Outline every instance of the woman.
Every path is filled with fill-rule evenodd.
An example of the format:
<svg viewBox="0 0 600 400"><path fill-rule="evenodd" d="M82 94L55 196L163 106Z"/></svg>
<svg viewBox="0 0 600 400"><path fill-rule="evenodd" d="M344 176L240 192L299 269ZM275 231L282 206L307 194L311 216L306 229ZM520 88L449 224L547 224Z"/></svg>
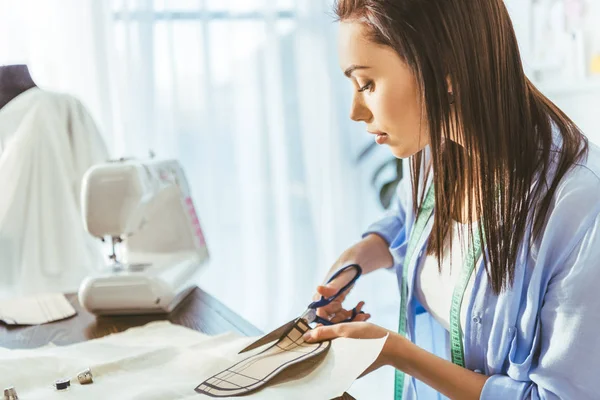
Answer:
<svg viewBox="0 0 600 400"><path fill-rule="evenodd" d="M359 263L366 274L381 268L395 267L401 292L400 334L365 322L369 314L358 315L353 322L318 328L306 334L308 342L340 337L377 338L389 334L382 352L372 369L388 364L396 368L396 399L418 398L413 377L454 399L598 399L595 388L600 364L600 298L597 291L600 274L600 151L588 142L572 121L534 87L524 74L511 21L502 0L339 0L335 7L340 23L340 63L355 89L350 118L364 122L379 144L386 144L397 158L411 157L411 176L400 183L395 213L373 225L360 242L343 253L329 274L348 264ZM414 346L415 310L418 302L447 329L451 345L446 359ZM318 311L337 323L351 315L338 301ZM320 295L331 296L352 277L342 276L329 285L316 288Z"/></svg>

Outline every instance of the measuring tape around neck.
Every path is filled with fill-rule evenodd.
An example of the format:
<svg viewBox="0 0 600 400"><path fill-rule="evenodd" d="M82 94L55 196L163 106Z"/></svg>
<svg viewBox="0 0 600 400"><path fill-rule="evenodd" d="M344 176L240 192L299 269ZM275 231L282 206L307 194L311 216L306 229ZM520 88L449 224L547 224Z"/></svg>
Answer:
<svg viewBox="0 0 600 400"><path fill-rule="evenodd" d="M460 324L460 312L466 288L478 260L482 252L480 236L476 225L473 235L473 245L468 247L467 254L458 284L454 287L450 313L450 332L452 363L464 367L463 333ZM407 280L408 272L408 267L415 254L417 246L432 215L435 201L434 185L431 183L419 212L410 236L403 267L402 284L400 289L401 295L398 333L405 337L407 332L408 286ZM405 375L401 370L395 370L395 400L402 400L404 387Z"/></svg>

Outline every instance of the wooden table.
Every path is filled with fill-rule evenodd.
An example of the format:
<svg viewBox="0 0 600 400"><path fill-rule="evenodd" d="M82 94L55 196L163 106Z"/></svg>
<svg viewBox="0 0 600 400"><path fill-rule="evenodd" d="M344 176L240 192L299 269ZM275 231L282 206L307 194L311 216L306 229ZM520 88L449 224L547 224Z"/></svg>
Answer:
<svg viewBox="0 0 600 400"><path fill-rule="evenodd" d="M76 310L78 315L68 319L47 324L34 326L10 326L0 323L0 347L11 348L35 348L51 342L57 345L66 345L102 337L112 333L122 332L132 327L140 326L153 321L164 320L196 330L209 335L215 335L232 331L248 336L260 336L262 332L236 314L214 298L199 288L197 288L186 297L178 307L169 314L126 316L97 317L83 309L78 302L77 295L69 294L67 298ZM352 400L352 396L345 394L336 400Z"/></svg>
<svg viewBox="0 0 600 400"><path fill-rule="evenodd" d="M231 331L250 336L261 335L261 331L234 313L217 300L198 288L191 292L174 311L167 315L163 314L149 315L97 317L81 307L75 294L70 294L66 296L77 312L76 316L68 319L47 324L34 326L17 327L0 324L0 346L8 348L34 348L52 342L58 345L65 345L102 337L112 333L122 332L129 328L143 325L152 321L164 320L196 330L209 335L214 335Z"/></svg>

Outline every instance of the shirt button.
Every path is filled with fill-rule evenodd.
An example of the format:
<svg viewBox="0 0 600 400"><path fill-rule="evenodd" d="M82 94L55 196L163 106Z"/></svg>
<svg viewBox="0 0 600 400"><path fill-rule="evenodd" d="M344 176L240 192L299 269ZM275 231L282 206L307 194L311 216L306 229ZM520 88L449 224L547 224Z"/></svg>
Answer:
<svg viewBox="0 0 600 400"><path fill-rule="evenodd" d="M472 321L476 323L480 323L481 322L481 318L478 316L474 316L472 320Z"/></svg>
<svg viewBox="0 0 600 400"><path fill-rule="evenodd" d="M474 372L480 374L483 372L479 369L475 369Z"/></svg>

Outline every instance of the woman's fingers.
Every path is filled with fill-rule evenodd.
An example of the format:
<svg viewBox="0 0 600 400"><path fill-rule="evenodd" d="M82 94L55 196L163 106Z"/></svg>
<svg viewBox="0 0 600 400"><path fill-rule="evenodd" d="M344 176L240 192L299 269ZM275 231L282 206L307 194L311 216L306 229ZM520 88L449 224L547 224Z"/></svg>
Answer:
<svg viewBox="0 0 600 400"><path fill-rule="evenodd" d="M334 316L339 312L343 310L342 303L338 301L334 301L328 305L317 309L317 315L322 318L326 319L330 319L330 317Z"/></svg>
<svg viewBox="0 0 600 400"><path fill-rule="evenodd" d="M342 289L336 285L334 281L325 285L321 285L317 286L317 294L326 298L329 298L334 296ZM343 301L354 285L352 285L347 289L343 292L338 295L336 300ZM313 298L317 300L318 295Z"/></svg>
<svg viewBox="0 0 600 400"><path fill-rule="evenodd" d="M353 320L355 322L363 322L368 320L371 316L371 315L367 313L362 313L361 315L362 307L363 309L365 302L361 302L357 305L356 310L357 314Z"/></svg>
<svg viewBox="0 0 600 400"><path fill-rule="evenodd" d="M335 298L331 303L325 306L317 308L316 312L319 317L333 321L333 319L340 320L337 316L343 309L342 307L342 303L353 286L351 286L346 290ZM317 286L317 293L314 297L315 301L319 300L319 297L330 298L337 295L339 289L330 284ZM345 319L349 318L352 314L342 313Z"/></svg>
<svg viewBox="0 0 600 400"><path fill-rule="evenodd" d="M342 308L336 312L334 316L329 319L334 324L342 322L348 320L352 318L353 310L347 310ZM361 300L356 307L356 315L352 321L366 321L370 318L371 314L360 314L365 303Z"/></svg>
<svg viewBox="0 0 600 400"><path fill-rule="evenodd" d="M326 306L318 308L317 311L317 315L322 318L327 319L329 319L330 316L335 314L340 311L343 310L341 302L335 301Z"/></svg>
<svg viewBox="0 0 600 400"><path fill-rule="evenodd" d="M327 308L330 314L333 314L343 310L342 303L339 301L333 301L335 302L330 303L328 307Z"/></svg>
<svg viewBox="0 0 600 400"><path fill-rule="evenodd" d="M335 299L343 302L351 290L353 289L354 285L351 286L339 295L339 296Z"/></svg>
<svg viewBox="0 0 600 400"><path fill-rule="evenodd" d="M339 289L326 285L324 286L320 285L322 286L317 286L317 293L322 296L326 298L332 297L333 296L337 293Z"/></svg>
<svg viewBox="0 0 600 400"><path fill-rule="evenodd" d="M336 324L346 320L351 317L352 313L353 312L343 309L339 311L329 320L333 323Z"/></svg>
<svg viewBox="0 0 600 400"><path fill-rule="evenodd" d="M337 293L337 289L327 286L317 286L317 296L315 296L315 300L318 300L318 297L321 296L327 298L333 296ZM333 302L325 306L317 308L317 315L322 318L327 319L329 315L335 312L337 306ZM341 308L341 302L337 302L340 304Z"/></svg>
<svg viewBox="0 0 600 400"><path fill-rule="evenodd" d="M360 302L359 302L355 308L357 313L360 313L361 312L363 307L365 303L366 302L362 301Z"/></svg>
<svg viewBox="0 0 600 400"><path fill-rule="evenodd" d="M360 314L355 317L353 321L354 322L362 322L370 320L371 314L366 313L364 314Z"/></svg>

